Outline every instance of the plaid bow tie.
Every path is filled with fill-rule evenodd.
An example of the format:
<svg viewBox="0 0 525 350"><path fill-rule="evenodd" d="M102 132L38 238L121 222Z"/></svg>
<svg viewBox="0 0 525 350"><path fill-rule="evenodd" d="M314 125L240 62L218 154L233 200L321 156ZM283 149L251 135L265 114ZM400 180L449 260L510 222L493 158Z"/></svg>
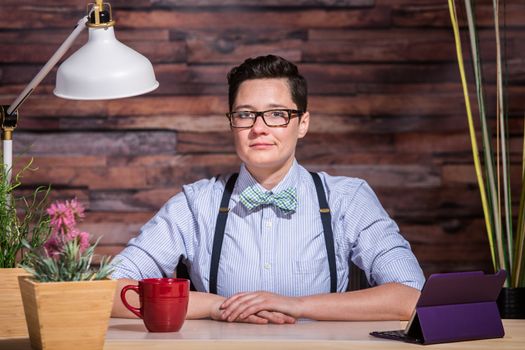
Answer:
<svg viewBox="0 0 525 350"><path fill-rule="evenodd" d="M264 192L256 185L244 189L240 195L240 201L246 208L250 210L260 205L267 204L272 204L286 212L296 211L297 205L297 193L296 188L288 188L278 193Z"/></svg>

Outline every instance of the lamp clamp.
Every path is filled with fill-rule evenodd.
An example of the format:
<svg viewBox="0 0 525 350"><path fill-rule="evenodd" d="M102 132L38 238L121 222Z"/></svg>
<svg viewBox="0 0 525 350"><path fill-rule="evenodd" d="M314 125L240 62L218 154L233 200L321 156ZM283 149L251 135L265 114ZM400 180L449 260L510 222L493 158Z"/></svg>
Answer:
<svg viewBox="0 0 525 350"><path fill-rule="evenodd" d="M18 109L10 114L7 114L8 105L0 105L1 128L2 130L2 140L12 140L12 134L14 130L17 126L18 118Z"/></svg>
<svg viewBox="0 0 525 350"><path fill-rule="evenodd" d="M86 24L87 27L92 28L106 28L111 27L115 25L112 15L112 9L111 4L107 3L102 0L96 0L96 3L91 3L87 5L88 21Z"/></svg>

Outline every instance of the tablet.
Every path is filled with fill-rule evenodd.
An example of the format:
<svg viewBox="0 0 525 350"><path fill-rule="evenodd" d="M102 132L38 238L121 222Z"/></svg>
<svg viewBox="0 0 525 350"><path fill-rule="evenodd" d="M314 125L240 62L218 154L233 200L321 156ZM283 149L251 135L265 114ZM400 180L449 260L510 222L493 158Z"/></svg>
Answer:
<svg viewBox="0 0 525 350"><path fill-rule="evenodd" d="M429 277L423 288L419 299L405 330L381 331L374 331L369 334L377 337L413 343L428 344L467 340L503 337L504 332L496 301L506 277L506 270L501 270L494 274L485 274L481 271L434 274Z"/></svg>

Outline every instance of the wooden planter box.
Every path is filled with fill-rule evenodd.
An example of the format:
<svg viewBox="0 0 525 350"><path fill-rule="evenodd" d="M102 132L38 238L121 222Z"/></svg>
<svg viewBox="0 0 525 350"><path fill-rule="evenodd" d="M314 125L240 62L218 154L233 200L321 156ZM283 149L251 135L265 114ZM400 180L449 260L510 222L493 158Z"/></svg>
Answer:
<svg viewBox="0 0 525 350"><path fill-rule="evenodd" d="M7 338L20 337L28 337L28 333L26 323L18 281L18 276L29 276L29 274L24 270L20 268L0 268L0 338L9 337Z"/></svg>
<svg viewBox="0 0 525 350"><path fill-rule="evenodd" d="M20 277L19 282L31 345L33 349L48 349L52 350L73 349L77 350L86 349L103 349L107 329L113 302L117 280L86 281L76 282L60 282L38 283L27 277Z"/></svg>

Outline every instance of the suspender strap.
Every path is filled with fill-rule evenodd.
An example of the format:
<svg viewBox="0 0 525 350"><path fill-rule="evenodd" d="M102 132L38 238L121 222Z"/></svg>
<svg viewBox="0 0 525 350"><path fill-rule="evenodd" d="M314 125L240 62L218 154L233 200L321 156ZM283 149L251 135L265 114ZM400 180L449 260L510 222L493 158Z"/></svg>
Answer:
<svg viewBox="0 0 525 350"><path fill-rule="evenodd" d="M213 243L210 271L209 284L209 289L210 293L217 294L217 280L219 263L224 235L229 209L229 201L235 185L238 176L238 172L232 175L227 182L223 194L217 218Z"/></svg>
<svg viewBox="0 0 525 350"><path fill-rule="evenodd" d="M320 214L322 222L327 253L330 273L330 287L331 293L337 293L337 274L336 267L335 250L333 234L331 223L331 215L329 207L327 203L326 196L322 182L318 174L314 172L310 172L315 184L317 194L320 208Z"/></svg>

